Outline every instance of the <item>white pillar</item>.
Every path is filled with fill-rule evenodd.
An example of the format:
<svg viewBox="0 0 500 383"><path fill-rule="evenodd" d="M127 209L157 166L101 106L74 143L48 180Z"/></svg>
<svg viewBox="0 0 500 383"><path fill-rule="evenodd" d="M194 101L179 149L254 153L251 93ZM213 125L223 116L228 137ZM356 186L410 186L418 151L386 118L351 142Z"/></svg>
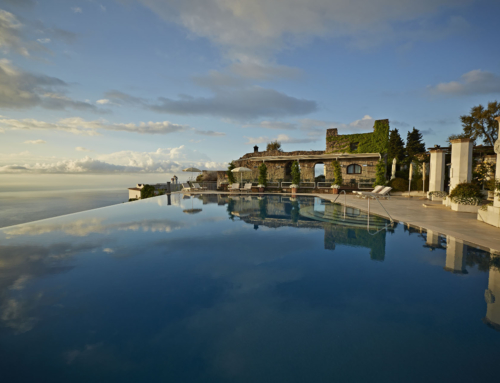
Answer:
<svg viewBox="0 0 500 383"><path fill-rule="evenodd" d="M457 274L467 274L465 266L466 257L465 251L465 247L464 242L454 237L447 236L446 261L444 269L447 271Z"/></svg>
<svg viewBox="0 0 500 383"><path fill-rule="evenodd" d="M452 140L450 141L452 145L451 154L451 165L450 188L450 192L460 183L472 181L472 162L473 140L466 138Z"/></svg>
<svg viewBox="0 0 500 383"><path fill-rule="evenodd" d="M500 117L496 117L496 119L499 123L499 133L497 141L495 143L495 147L494 145L495 152L497 155L496 166L495 179L500 180ZM494 207L496 207L500 208L500 196L495 196L494 199ZM495 191L499 193L500 193L500 191Z"/></svg>
<svg viewBox="0 0 500 383"><path fill-rule="evenodd" d="M438 233L431 230L427 230L426 245L431 248L431 250L436 247L439 247L439 235Z"/></svg>
<svg viewBox="0 0 500 383"><path fill-rule="evenodd" d="M430 149L430 172L429 187L429 191L444 191L445 169L445 158L446 150L442 149Z"/></svg>
<svg viewBox="0 0 500 383"><path fill-rule="evenodd" d="M487 304L487 310L485 318L485 322L492 327L500 331L500 271L494 267L490 267L489 274L488 288L485 292L485 300ZM492 252L492 259L495 259L495 256ZM498 258L500 255L496 255Z"/></svg>

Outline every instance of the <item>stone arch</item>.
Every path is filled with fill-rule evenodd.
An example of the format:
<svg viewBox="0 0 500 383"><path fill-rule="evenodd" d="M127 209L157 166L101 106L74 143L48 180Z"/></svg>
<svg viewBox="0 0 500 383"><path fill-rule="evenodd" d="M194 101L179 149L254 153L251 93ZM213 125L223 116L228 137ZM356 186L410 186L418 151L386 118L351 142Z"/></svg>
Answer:
<svg viewBox="0 0 500 383"><path fill-rule="evenodd" d="M313 173L314 178L315 182L325 182L326 178L326 164L322 161L317 161L312 165Z"/></svg>

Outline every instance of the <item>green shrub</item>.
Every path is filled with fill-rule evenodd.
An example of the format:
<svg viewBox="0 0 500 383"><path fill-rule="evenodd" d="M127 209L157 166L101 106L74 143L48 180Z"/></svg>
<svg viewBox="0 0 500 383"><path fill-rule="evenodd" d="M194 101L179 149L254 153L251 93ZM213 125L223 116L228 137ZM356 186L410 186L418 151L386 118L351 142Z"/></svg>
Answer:
<svg viewBox="0 0 500 383"><path fill-rule="evenodd" d="M226 173L228 177L229 184L237 183L233 172L231 171L236 167L234 163L234 162L231 161L229 164L228 169Z"/></svg>
<svg viewBox="0 0 500 383"><path fill-rule="evenodd" d="M389 186L395 191L403 192L408 190L408 181L403 179L404 178L395 178L389 182Z"/></svg>
<svg viewBox="0 0 500 383"><path fill-rule="evenodd" d="M484 197L478 184L464 182L459 184L451 191L450 196L452 202L460 204L469 205L478 205Z"/></svg>
<svg viewBox="0 0 500 383"><path fill-rule="evenodd" d="M145 184L141 190L141 199L145 199L147 198L154 197L154 195L155 187L151 185Z"/></svg>
<svg viewBox="0 0 500 383"><path fill-rule="evenodd" d="M300 172L299 163L296 161L295 160L292 164L291 169L292 183L298 185L300 184L300 180L301 176Z"/></svg>
<svg viewBox="0 0 500 383"><path fill-rule="evenodd" d="M259 185L263 185L265 188L267 185L267 168L265 164L263 162L259 167L259 174L258 181Z"/></svg>
<svg viewBox="0 0 500 383"><path fill-rule="evenodd" d="M407 180L409 179L409 172L407 168L406 170L404 170L396 171L396 178L401 178Z"/></svg>
<svg viewBox="0 0 500 383"><path fill-rule="evenodd" d="M376 169L376 177L375 181L373 185L374 187L378 185L384 185L386 184L385 171L385 162L381 159L377 162Z"/></svg>
<svg viewBox="0 0 500 383"><path fill-rule="evenodd" d="M340 164L338 161L333 161L332 163L334 170L334 184L341 186L343 182L342 174Z"/></svg>
<svg viewBox="0 0 500 383"><path fill-rule="evenodd" d="M423 190L423 178L418 178L416 181L416 190L421 191ZM425 183L425 190L428 191L429 189L429 177L427 177Z"/></svg>
<svg viewBox="0 0 500 383"><path fill-rule="evenodd" d="M440 198L444 198L448 196L449 195L445 192L443 191L431 191L430 193L429 191L429 196L433 196Z"/></svg>

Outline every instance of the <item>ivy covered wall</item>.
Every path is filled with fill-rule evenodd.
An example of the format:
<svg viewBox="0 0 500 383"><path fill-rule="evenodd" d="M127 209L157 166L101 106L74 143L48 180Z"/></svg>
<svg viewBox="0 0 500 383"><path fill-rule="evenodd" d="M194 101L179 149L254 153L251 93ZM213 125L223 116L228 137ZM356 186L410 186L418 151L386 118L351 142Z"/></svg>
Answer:
<svg viewBox="0 0 500 383"><path fill-rule="evenodd" d="M378 153L383 154L387 153L389 134L389 120L376 120L374 124L374 131L370 133L339 135L337 135L337 129L330 129L327 131L326 144L326 153Z"/></svg>

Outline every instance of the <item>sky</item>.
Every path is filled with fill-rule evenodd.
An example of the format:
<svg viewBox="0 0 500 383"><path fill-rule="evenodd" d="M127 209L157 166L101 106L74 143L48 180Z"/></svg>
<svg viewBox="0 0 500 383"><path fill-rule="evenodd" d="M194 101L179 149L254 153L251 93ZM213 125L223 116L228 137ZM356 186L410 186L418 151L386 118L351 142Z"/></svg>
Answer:
<svg viewBox="0 0 500 383"><path fill-rule="evenodd" d="M189 166L217 170L227 169L227 163L277 138L285 150L325 150L325 129L338 128L340 134L370 132L376 119L389 119L391 128L397 128L404 139L413 126L423 133L426 146L445 145L448 135L461 132L460 116L468 113L473 106L500 99L500 52L498 48L500 1L488 0L108 0L0 0L0 168L1 190L17 190L44 184L71 185L78 187L119 186L145 182L166 182L175 174L183 178L182 169Z"/></svg>

